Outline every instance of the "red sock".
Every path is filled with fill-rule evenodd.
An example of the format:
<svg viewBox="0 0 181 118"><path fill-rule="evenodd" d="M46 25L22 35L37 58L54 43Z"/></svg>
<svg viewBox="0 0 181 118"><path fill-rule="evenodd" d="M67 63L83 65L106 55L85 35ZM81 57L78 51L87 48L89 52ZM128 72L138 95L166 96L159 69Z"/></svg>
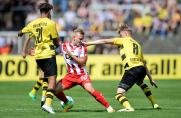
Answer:
<svg viewBox="0 0 181 118"><path fill-rule="evenodd" d="M91 95L96 99L96 100L107 108L110 106L109 104L101 93L95 90L94 91Z"/></svg>
<svg viewBox="0 0 181 118"><path fill-rule="evenodd" d="M65 103L68 101L64 93L62 92L60 92L57 94L56 95L57 98Z"/></svg>

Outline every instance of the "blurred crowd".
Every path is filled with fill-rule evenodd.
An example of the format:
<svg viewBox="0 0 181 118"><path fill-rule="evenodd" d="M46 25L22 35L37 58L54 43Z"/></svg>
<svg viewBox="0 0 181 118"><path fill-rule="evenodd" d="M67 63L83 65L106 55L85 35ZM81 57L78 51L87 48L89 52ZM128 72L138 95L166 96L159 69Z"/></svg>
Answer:
<svg viewBox="0 0 181 118"><path fill-rule="evenodd" d="M37 5L42 2L49 2L53 3L54 7L54 11L52 12L53 18L57 23L57 28L64 41L66 40L65 36L68 36L74 27L78 26L82 28L86 31L86 35L89 37L94 36L101 36L105 34L108 36L112 36L117 28L119 24L123 24L125 23L133 27L134 34L142 35L146 36L148 40L153 40L157 38L163 41L167 37L171 37L177 35L179 31L181 18L181 7L180 0L0 0L0 30L14 30L16 31L20 29L27 23L37 18L38 18ZM107 51L99 51L103 53Z"/></svg>
<svg viewBox="0 0 181 118"><path fill-rule="evenodd" d="M70 1L62 0L61 2L58 0L54 0L55 9L55 13L63 13L57 18L57 22L61 30L69 31L75 26L80 26L87 31L91 33L99 33L105 31L115 31L118 25L121 24L126 23L133 26L135 32L139 33L143 33L150 36L149 39L154 39L154 36L159 35L161 40L164 40L167 35L174 35L178 33L178 29L180 25L181 17L180 12L181 14L180 8L176 0L82 0L84 1L68 0Z"/></svg>

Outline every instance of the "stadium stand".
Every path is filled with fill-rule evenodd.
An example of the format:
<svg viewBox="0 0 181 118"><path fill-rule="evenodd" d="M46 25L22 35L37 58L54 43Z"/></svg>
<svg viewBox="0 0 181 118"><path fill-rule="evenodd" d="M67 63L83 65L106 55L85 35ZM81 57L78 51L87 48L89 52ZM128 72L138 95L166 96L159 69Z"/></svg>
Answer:
<svg viewBox="0 0 181 118"><path fill-rule="evenodd" d="M181 29L180 23L181 19L180 11L181 12L181 0L116 0L53 0L49 0L49 2L53 3L54 5L53 19L57 22L57 28L59 32L60 36L62 40L69 40L71 35L72 29L77 26L82 27L86 32L87 39L90 40L95 39L101 37L111 37L117 35L115 31L117 27L120 23L126 23L133 27L134 35L141 43L144 43L144 52L149 53L181 53L181 44L180 39L181 35L179 32ZM13 35L26 24L34 19L38 17L38 13L36 9L38 4L43 1L48 1L48 0L8 0L0 0L0 31L8 31L6 32L0 33L0 41L2 49L2 44L8 46L13 49L7 53L15 54L20 53L22 42L15 37L16 36L12 37L12 35L3 35L4 34L9 34L9 31L14 31ZM106 54L111 53L117 54L118 52L117 48L106 46L96 46L91 49L90 53ZM154 44L154 50L152 47Z"/></svg>

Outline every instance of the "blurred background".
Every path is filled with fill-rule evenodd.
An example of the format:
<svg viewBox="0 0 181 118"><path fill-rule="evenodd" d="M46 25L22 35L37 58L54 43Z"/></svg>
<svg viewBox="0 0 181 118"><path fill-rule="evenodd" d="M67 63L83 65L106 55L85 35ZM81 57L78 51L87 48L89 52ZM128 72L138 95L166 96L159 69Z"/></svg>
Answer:
<svg viewBox="0 0 181 118"><path fill-rule="evenodd" d="M144 53L166 53L164 54L173 53L181 53L181 33L180 35L181 27L180 23L181 21L181 0L0 0L0 54L21 54L22 45L24 41L17 38L17 32L21 29L28 23L33 20L39 17L39 13L37 7L41 2L48 2L54 4L54 9L52 13L52 19L57 22L57 27L61 40L66 41L71 39L71 32L74 27L78 26L84 29L86 33L86 40L94 40L98 38L108 38L118 36L116 30L119 24L125 23L132 27L134 36L143 45L143 49ZM106 45L101 46L93 46L89 48L89 54L119 54L117 47Z"/></svg>

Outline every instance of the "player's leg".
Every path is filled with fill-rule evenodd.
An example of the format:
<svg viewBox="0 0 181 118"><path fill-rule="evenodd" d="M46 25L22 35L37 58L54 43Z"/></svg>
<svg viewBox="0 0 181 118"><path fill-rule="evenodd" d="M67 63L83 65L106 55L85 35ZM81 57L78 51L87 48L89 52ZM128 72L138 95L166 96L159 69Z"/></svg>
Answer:
<svg viewBox="0 0 181 118"><path fill-rule="evenodd" d="M82 78L84 78L82 84L80 85L84 87L83 88L93 96L96 100L97 101L103 105L107 110L107 111L111 113L111 112L115 112L115 111L110 105L103 95L102 94L102 93L93 88L92 84L89 77L87 75L83 75Z"/></svg>
<svg viewBox="0 0 181 118"><path fill-rule="evenodd" d="M68 79L69 77L70 79L69 74L68 74L56 84L55 95L58 99L64 102L64 104L65 104L63 109L62 112L68 112L70 108L71 109L73 106L73 105L72 101L69 101L66 97L63 91L64 90L66 90L71 88L76 85L74 84L70 81Z"/></svg>
<svg viewBox="0 0 181 118"><path fill-rule="evenodd" d="M126 111L130 112L128 111L134 111L133 107L131 106L128 100L125 95L126 94L126 90L127 91L133 86L135 82L134 81L134 76L132 74L131 75L129 71L126 71L123 76L123 77L118 86L117 93L115 96L115 99L125 108L123 109L118 110L118 112Z"/></svg>
<svg viewBox="0 0 181 118"><path fill-rule="evenodd" d="M64 93L63 92L62 80L58 81L60 82L57 82L55 90L55 95L57 98L65 103L68 101Z"/></svg>
<svg viewBox="0 0 181 118"><path fill-rule="evenodd" d="M57 70L56 59L55 57L51 57L53 58L42 59L36 60L36 61L38 65L44 73L44 76L47 77L48 77L48 86L46 94L46 98L45 103L42 107L42 109L48 112L53 114L55 113L52 107L52 103L55 89L56 83Z"/></svg>
<svg viewBox="0 0 181 118"><path fill-rule="evenodd" d="M52 107L52 103L54 95L55 86L56 80L56 76L49 76L48 79L48 88L47 89L45 102L43 106L42 105L42 109L50 113L54 114L55 113Z"/></svg>
<svg viewBox="0 0 181 118"><path fill-rule="evenodd" d="M29 95L34 102L36 99L36 94L39 89L42 85L43 78L40 77L36 82L32 89L29 93Z"/></svg>
<svg viewBox="0 0 181 118"><path fill-rule="evenodd" d="M42 88L42 92L41 103L41 107L44 105L46 97L46 93L48 88L48 78L45 77L43 81Z"/></svg>
<svg viewBox="0 0 181 118"><path fill-rule="evenodd" d="M146 85L143 81L146 75L146 71L145 67L140 67L136 69L138 70L137 77L138 79L136 83L142 90L151 103L154 109L158 109L161 108L157 105L159 104L156 104L155 100L150 89L147 84Z"/></svg>
<svg viewBox="0 0 181 118"><path fill-rule="evenodd" d="M154 98L150 89L147 84L145 84L142 80L141 82L137 82L137 84L142 90L148 99L151 103L154 109L160 109L159 105L156 103L155 98Z"/></svg>
<svg viewBox="0 0 181 118"><path fill-rule="evenodd" d="M120 88L117 89L117 95L116 93L115 99L118 100L119 103L123 105L122 106L125 108L123 109L118 110L118 112L127 111L134 111L133 107L131 106L128 100L125 95L125 91L126 92L124 89Z"/></svg>
<svg viewBox="0 0 181 118"><path fill-rule="evenodd" d="M32 99L34 102L36 99L36 94L40 87L42 86L44 78L43 72L40 70L41 75L34 86L33 87L31 91L30 90L29 95Z"/></svg>

